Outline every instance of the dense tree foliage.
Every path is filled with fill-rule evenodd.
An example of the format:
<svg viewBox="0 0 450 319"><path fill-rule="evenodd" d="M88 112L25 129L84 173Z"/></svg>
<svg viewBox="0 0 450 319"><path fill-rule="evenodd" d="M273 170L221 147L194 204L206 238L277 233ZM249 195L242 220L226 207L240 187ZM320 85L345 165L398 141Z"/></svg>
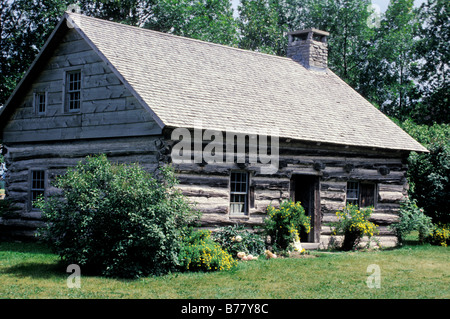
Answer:
<svg viewBox="0 0 450 319"><path fill-rule="evenodd" d="M427 147L430 152L418 154L414 152L410 155L408 163L409 167L408 174L408 178L410 185L410 197L417 201L417 205L423 208L428 216L432 217L433 222L446 224L450 223L450 216L449 212L450 202L450 124L418 125L411 120L407 120L398 124L413 137Z"/></svg>
<svg viewBox="0 0 450 319"><path fill-rule="evenodd" d="M62 0L0 0L0 47L1 51L0 56L0 105L4 104L25 72L32 62L59 19L61 14L67 6Z"/></svg>
<svg viewBox="0 0 450 319"><path fill-rule="evenodd" d="M417 56L418 64L416 72L421 100L416 111L412 115L416 121L426 124L434 122L441 123L450 123L450 71L449 67L450 55L450 2L445 0L430 0L421 6L418 15L420 23L417 34L418 40L415 47L415 53Z"/></svg>

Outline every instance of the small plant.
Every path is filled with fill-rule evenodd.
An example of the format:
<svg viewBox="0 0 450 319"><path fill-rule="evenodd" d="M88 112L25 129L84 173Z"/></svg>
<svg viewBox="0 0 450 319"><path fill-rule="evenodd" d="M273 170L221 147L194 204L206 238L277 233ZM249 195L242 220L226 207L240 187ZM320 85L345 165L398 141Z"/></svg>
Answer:
<svg viewBox="0 0 450 319"><path fill-rule="evenodd" d="M335 212L339 219L333 231L333 235L340 234L344 234L344 239L342 245L342 250L350 250L356 248L359 244L363 236L368 236L369 240L374 234L378 232L376 225L368 220L373 212L373 208L359 209L357 205L347 204L342 211Z"/></svg>
<svg viewBox="0 0 450 319"><path fill-rule="evenodd" d="M265 244L264 240L261 235L252 232L246 229L241 225L234 225L232 226L227 226L223 227L216 231L213 235L214 240L218 243L233 256L236 257L238 253L242 252L247 255L249 254L255 256L259 255L263 253L265 249Z"/></svg>
<svg viewBox="0 0 450 319"><path fill-rule="evenodd" d="M309 233L311 229L311 221L309 216L306 216L305 211L300 202L296 203L290 200L286 200L281 203L278 209L270 205L267 209L268 218L265 219L264 227L267 235L270 236L272 245L275 251L282 251L287 249L291 244L302 232Z"/></svg>
<svg viewBox="0 0 450 319"><path fill-rule="evenodd" d="M431 232L429 234L425 239L425 240L433 245L440 245L446 247L450 244L450 225L440 224L435 224L437 225L433 225Z"/></svg>
<svg viewBox="0 0 450 319"><path fill-rule="evenodd" d="M230 270L237 266L237 261L226 251L222 249L222 247L211 238L211 232L206 230L196 230L198 231L193 231L188 235L183 238L183 244L179 256L179 268L184 271L207 271Z"/></svg>
<svg viewBox="0 0 450 319"><path fill-rule="evenodd" d="M406 235L412 231L419 231L419 242L423 242L425 238L432 232L433 226L431 217L425 215L424 210L418 207L415 200L408 198L402 202L399 216L401 221L390 226L395 232L398 239L399 244L402 244Z"/></svg>

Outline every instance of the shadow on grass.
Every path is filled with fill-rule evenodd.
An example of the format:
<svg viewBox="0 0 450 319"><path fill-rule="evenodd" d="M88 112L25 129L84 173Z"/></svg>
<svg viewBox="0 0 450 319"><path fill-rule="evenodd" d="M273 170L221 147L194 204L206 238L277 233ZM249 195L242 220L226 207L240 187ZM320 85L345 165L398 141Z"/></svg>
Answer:
<svg viewBox="0 0 450 319"><path fill-rule="evenodd" d="M23 263L12 266L4 269L1 273L11 274L20 277L31 277L35 278L48 279L54 277L67 276L66 270L66 266L61 262L53 263L46 263L30 262L28 263Z"/></svg>
<svg viewBox="0 0 450 319"><path fill-rule="evenodd" d="M44 244L40 242L35 241L31 242L11 242L5 241L7 242L0 242L0 251L6 251L22 253L41 254L52 254L51 249Z"/></svg>

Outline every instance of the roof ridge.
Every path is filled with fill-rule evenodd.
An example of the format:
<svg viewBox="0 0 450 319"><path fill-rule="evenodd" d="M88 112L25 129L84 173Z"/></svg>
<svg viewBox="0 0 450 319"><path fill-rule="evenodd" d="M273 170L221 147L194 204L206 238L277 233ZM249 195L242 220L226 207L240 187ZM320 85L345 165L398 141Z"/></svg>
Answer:
<svg viewBox="0 0 450 319"><path fill-rule="evenodd" d="M216 46L228 49L235 50L251 54L260 55L272 58L287 60L292 60L292 59L285 57L272 54L255 51L250 50L212 42L207 41L168 33L145 28L121 23L98 18L76 13L71 12L67 11L66 13L70 16L79 16L83 18L97 20L103 23L107 23L135 29L139 30L143 32L147 32L169 37L176 38L189 41L201 43L208 45Z"/></svg>

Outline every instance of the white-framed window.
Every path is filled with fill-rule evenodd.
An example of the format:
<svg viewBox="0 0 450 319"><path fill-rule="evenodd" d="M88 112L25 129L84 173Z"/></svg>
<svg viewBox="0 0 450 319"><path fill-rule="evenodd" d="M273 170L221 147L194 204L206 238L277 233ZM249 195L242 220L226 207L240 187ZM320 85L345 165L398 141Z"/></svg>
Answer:
<svg viewBox="0 0 450 319"><path fill-rule="evenodd" d="M34 170L34 169L30 171L30 205L29 205L31 210L37 209L36 208L35 203L38 198L45 195L46 183L46 174L45 170Z"/></svg>
<svg viewBox="0 0 450 319"><path fill-rule="evenodd" d="M349 204L358 205L359 207L359 183L357 182L350 181L348 182L347 183L347 194L346 203Z"/></svg>
<svg viewBox="0 0 450 319"><path fill-rule="evenodd" d="M81 107L81 92L82 86L81 88L82 79L81 70L76 70L72 71L66 71L65 92L65 110L68 112L78 112Z"/></svg>
<svg viewBox="0 0 450 319"><path fill-rule="evenodd" d="M347 184L346 203L356 205L359 207L366 207L375 206L375 202L376 184L372 183L366 183L354 181L348 181Z"/></svg>
<svg viewBox="0 0 450 319"><path fill-rule="evenodd" d="M34 93L34 104L36 112L36 114L41 115L45 114L47 106L47 94L44 92Z"/></svg>
<svg viewBox="0 0 450 319"><path fill-rule="evenodd" d="M249 188L249 172L233 171L232 170L230 178L230 213L237 215L243 215L248 214Z"/></svg>

